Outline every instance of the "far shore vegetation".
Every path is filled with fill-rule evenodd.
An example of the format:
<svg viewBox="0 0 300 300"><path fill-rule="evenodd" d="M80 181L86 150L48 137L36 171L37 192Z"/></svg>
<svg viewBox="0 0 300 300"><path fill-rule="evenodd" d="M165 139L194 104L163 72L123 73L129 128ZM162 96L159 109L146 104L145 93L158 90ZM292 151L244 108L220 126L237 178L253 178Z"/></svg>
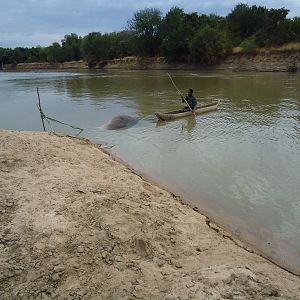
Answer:
<svg viewBox="0 0 300 300"><path fill-rule="evenodd" d="M98 32L93 32L81 37L74 33L65 35L60 44L56 42L46 47L39 46L30 48L18 47L13 49L9 48L0 48L0 65L11 64L40 62L57 63L84 60L91 66L103 61L130 56L149 57L155 57L160 56L165 57L168 62L198 63L208 65L215 63L228 54L240 52L245 53L252 53L258 51L257 49L278 49L283 51L300 50L300 17L287 18L289 10L285 8L275 9L255 5L251 6L242 3L235 6L225 18L214 14L206 15L195 12L187 13L181 8L173 7L163 16L160 10L153 8L138 10L127 24L126 29L119 32L104 33Z"/></svg>

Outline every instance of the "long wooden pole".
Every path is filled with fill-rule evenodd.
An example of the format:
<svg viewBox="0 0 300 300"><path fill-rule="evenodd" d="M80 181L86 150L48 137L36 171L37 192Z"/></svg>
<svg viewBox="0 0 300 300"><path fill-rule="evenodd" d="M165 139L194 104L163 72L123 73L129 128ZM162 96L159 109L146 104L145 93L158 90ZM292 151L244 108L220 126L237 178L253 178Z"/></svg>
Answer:
<svg viewBox="0 0 300 300"><path fill-rule="evenodd" d="M191 111L194 115L196 118L196 114L195 113L191 108L189 104L184 97L180 90L178 89L171 76L169 73L167 73L173 85L177 91L178 93L184 100Z"/></svg>
<svg viewBox="0 0 300 300"><path fill-rule="evenodd" d="M39 92L38 88L37 87L38 102L39 107L41 116L42 123L44 131L46 131L44 121L44 117L43 119L41 104Z"/></svg>

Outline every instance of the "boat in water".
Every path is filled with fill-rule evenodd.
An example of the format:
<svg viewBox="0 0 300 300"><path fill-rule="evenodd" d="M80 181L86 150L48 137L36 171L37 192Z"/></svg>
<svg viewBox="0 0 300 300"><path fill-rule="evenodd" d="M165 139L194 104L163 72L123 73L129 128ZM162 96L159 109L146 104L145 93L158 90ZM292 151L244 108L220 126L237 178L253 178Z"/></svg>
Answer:
<svg viewBox="0 0 300 300"><path fill-rule="evenodd" d="M197 108L193 111L185 111L179 110L167 112L155 112L156 117L160 120L167 121L177 119L195 114L196 115L204 113L215 110L217 109L220 103L220 100L215 100L208 104L204 104L196 107Z"/></svg>

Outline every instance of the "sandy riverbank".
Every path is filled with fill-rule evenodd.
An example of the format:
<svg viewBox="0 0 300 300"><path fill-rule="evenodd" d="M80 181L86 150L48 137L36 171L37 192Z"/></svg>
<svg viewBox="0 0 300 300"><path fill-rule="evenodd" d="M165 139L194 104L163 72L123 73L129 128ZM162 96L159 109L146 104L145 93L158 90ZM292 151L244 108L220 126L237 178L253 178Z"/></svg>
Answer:
<svg viewBox="0 0 300 300"><path fill-rule="evenodd" d="M162 57L147 58L127 57L100 62L91 66L90 67L86 61L78 61L59 63L25 63L14 65L5 65L6 70L30 71L39 70L83 70L87 69L124 70L187 70L210 71L244 71L267 72L300 72L300 53L299 49L294 51L281 51L250 53L238 53L226 56L226 57L215 64L210 66L205 66L197 64L187 63L169 63Z"/></svg>
<svg viewBox="0 0 300 300"><path fill-rule="evenodd" d="M224 231L211 229L206 217L198 213L168 192L146 181L87 141L55 136L44 133L0 131L0 299L189 299L300 299L300 278L281 269L263 258L236 245Z"/></svg>

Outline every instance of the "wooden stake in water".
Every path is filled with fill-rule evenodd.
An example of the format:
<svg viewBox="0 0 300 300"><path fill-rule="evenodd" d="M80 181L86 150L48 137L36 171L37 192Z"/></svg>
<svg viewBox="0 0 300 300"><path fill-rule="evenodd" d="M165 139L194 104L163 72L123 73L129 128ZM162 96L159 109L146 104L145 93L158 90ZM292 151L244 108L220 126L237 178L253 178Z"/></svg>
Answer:
<svg viewBox="0 0 300 300"><path fill-rule="evenodd" d="M38 101L39 111L40 109L40 114L41 118L44 131L46 131L45 127L43 113L42 111L40 97L38 87L37 89Z"/></svg>

